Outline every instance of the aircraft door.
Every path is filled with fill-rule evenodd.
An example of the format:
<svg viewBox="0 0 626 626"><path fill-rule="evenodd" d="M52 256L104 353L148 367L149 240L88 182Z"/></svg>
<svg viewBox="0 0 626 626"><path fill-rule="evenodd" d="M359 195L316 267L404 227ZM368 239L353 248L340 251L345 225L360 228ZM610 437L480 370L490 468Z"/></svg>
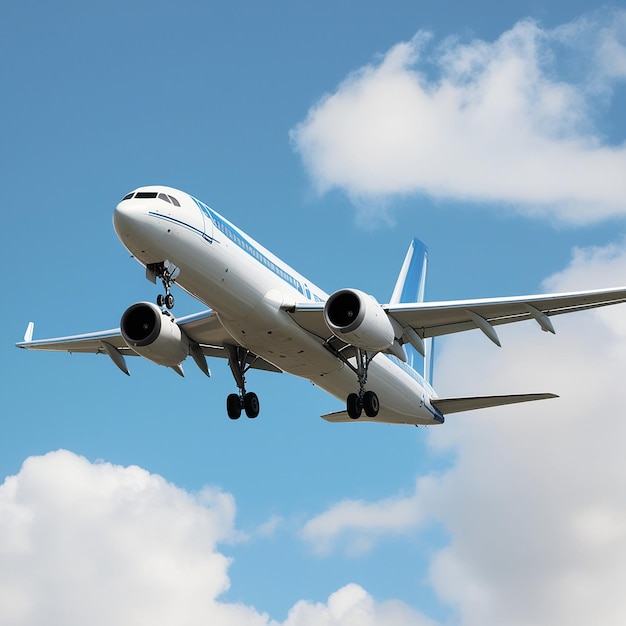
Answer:
<svg viewBox="0 0 626 626"><path fill-rule="evenodd" d="M197 200L194 198L202 216L203 227L202 227L204 235L203 236L207 241L212 242L214 233L214 222L211 209L206 205L202 202Z"/></svg>

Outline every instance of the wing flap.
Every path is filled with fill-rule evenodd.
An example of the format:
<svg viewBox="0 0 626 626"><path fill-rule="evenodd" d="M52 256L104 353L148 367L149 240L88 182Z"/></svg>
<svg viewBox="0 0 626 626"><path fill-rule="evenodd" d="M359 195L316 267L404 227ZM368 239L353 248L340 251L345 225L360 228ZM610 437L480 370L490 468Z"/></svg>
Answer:
<svg viewBox="0 0 626 626"><path fill-rule="evenodd" d="M460 397L454 398L437 398L431 400L431 404L444 415L453 413L513 404L548 399L557 398L557 395L549 393L537 393L533 394L520 394L508 395L486 396Z"/></svg>

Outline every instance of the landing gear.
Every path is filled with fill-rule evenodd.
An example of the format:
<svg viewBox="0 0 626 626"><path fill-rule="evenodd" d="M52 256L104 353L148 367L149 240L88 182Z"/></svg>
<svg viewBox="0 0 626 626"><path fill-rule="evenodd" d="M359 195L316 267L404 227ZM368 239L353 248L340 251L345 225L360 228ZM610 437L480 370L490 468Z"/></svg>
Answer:
<svg viewBox="0 0 626 626"><path fill-rule="evenodd" d="M359 393L352 393L348 395L346 405L347 412L350 418L355 420L360 418L364 410L367 417L374 418L379 414L380 404L377 394L373 391L366 391L365 389L369 365L376 354L353 346L350 349L351 354L345 355L342 349L335 349L329 340L326 345L342 362L356 373L359 386ZM350 356L356 356L356 367L352 362L348 360Z"/></svg>
<svg viewBox="0 0 626 626"><path fill-rule="evenodd" d="M377 416L380 406L377 394L372 391L366 391L361 398L357 393L350 393L347 399L347 413L351 419L360 419L363 410L367 416L367 417L373 418Z"/></svg>
<svg viewBox="0 0 626 626"><path fill-rule="evenodd" d="M227 413L229 418L234 420L239 418L243 409L248 418L252 419L258 417L260 410L260 405L258 397L255 393L246 391L245 384L245 374L251 366L247 361L250 354L248 350L242 347L231 345L224 345L228 354L229 364L239 390L239 394L230 394L227 398Z"/></svg>
<svg viewBox="0 0 626 626"><path fill-rule="evenodd" d="M172 309L174 305L174 296L170 293L165 294L167 295L159 294L156 301L158 306L167 308Z"/></svg>
<svg viewBox="0 0 626 626"><path fill-rule="evenodd" d="M165 294L159 294L156 301L158 306L170 309L174 308L174 296L170 293L171 287L180 271L174 264L166 260L159 263L149 264L146 268L146 276L156 283L156 278L160 278L162 282Z"/></svg>

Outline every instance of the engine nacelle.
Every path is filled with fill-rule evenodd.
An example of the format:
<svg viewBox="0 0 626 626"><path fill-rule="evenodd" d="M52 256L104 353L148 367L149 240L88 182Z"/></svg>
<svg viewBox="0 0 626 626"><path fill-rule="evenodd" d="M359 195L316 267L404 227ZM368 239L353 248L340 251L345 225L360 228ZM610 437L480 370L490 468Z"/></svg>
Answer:
<svg viewBox="0 0 626 626"><path fill-rule="evenodd" d="M388 350L395 344L395 331L391 320L378 302L371 296L358 290L348 289L342 289L332 294L327 301L324 308L324 316L326 324L332 333L344 341L359 348L372 352L376 352Z"/></svg>
<svg viewBox="0 0 626 626"><path fill-rule="evenodd" d="M190 353L189 339L177 324L169 312L161 310L157 305L147 302L140 302L132 305L123 313L120 324L120 328L123 339L131 350L155 363L169 367L175 367L181 364Z"/></svg>

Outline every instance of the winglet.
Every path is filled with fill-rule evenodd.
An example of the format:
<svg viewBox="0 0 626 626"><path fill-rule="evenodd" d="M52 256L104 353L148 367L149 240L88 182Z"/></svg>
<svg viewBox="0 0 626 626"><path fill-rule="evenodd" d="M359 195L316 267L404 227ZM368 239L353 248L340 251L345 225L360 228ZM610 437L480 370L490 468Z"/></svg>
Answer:
<svg viewBox="0 0 626 626"><path fill-rule="evenodd" d="M32 322L29 322L25 333L23 341L26 343L28 343L32 341L34 329L34 322L30 321Z"/></svg>

